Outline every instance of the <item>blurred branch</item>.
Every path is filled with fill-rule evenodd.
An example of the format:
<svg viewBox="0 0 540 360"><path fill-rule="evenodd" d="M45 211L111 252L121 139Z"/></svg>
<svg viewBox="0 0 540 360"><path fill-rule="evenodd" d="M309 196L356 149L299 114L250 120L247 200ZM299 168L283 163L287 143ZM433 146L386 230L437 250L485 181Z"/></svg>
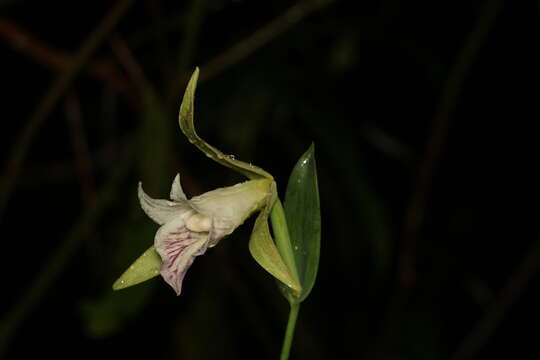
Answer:
<svg viewBox="0 0 540 360"><path fill-rule="evenodd" d="M412 159L415 157L411 149L407 146L391 135L387 133L382 129L371 123L364 122L364 123L360 125L362 130L360 134L368 144L389 158L396 160L403 164L410 164Z"/></svg>
<svg viewBox="0 0 540 360"><path fill-rule="evenodd" d="M14 23L7 19L0 17L0 37L3 37L10 45L40 62L56 69L64 70L70 67L74 60L72 55L52 48L45 44L37 40L30 34ZM93 60L88 62L86 69L89 74L103 81L110 87L119 92L123 92L129 89L129 85L122 75L118 72L114 63L107 60Z"/></svg>
<svg viewBox="0 0 540 360"><path fill-rule="evenodd" d="M401 248L398 254L396 279L398 284L395 292L388 305L388 309L384 319L382 338L390 332L391 321L397 319L399 312L406 303L412 288L416 280L416 254L419 232L423 222L423 216L432 188L432 181L440 157L446 143L451 118L456 108L462 86L479 53L495 23L497 17L503 7L504 0L486 0L485 6L472 30L469 34L458 54L455 62L451 68L443 88L432 125L424 154L417 171L411 197L406 210L401 231Z"/></svg>
<svg viewBox="0 0 540 360"><path fill-rule="evenodd" d="M252 34L202 65L199 79L199 83L205 81L217 75L230 67L235 65L274 39L302 21L309 15L334 2L333 0L313 0L311 1L299 1L283 13L256 31ZM191 71L189 71L180 78L176 80L181 89L185 85L191 75ZM177 93L171 93L170 96L177 96Z"/></svg>
<svg viewBox="0 0 540 360"><path fill-rule="evenodd" d="M150 34L151 42L151 48L153 48L156 56L159 60L160 67L159 69L161 77L161 83L164 83L170 79L170 75L169 70L171 67L170 45L165 30L165 23L164 25L166 14L164 13L163 2L161 1L149 0L145 0L144 4L146 9L147 9L150 17L152 25L149 32L147 29L146 32ZM134 45L128 41L133 49Z"/></svg>
<svg viewBox="0 0 540 360"><path fill-rule="evenodd" d="M101 22L83 43L81 47L70 66L62 71L53 83L38 105L16 140L11 150L6 168L0 180L0 221L2 220L7 204L15 188L21 168L34 137L44 122L71 84L73 80L80 71L91 55L101 43L105 37L116 24L131 4L133 0L118 0L114 6L107 12Z"/></svg>
<svg viewBox="0 0 540 360"><path fill-rule="evenodd" d="M204 16L206 5L206 0L192 0L186 15L181 46L180 51L180 55L176 69L173 73L173 80L170 84L167 95L167 102L176 101L181 95L182 89L186 83L183 81L177 81L177 76L187 73L191 74L189 67L192 61Z"/></svg>
<svg viewBox="0 0 540 360"><path fill-rule="evenodd" d="M515 304L533 277L537 275L540 270L540 239L533 244L530 250L519 265L503 289L498 299L492 303L486 314L463 340L450 360L466 360L475 358L478 354L479 350L486 344L504 318L513 304Z"/></svg>
<svg viewBox="0 0 540 360"><path fill-rule="evenodd" d="M75 167L77 171L81 188L81 199L84 204L88 204L95 194L95 183L92 168L92 161L84 129L79 98L73 93L66 98L65 105L65 110L75 161Z"/></svg>
<svg viewBox="0 0 540 360"><path fill-rule="evenodd" d="M411 198L407 207L402 228L402 249L398 261L398 272L399 286L403 288L409 288L413 286L415 279L415 255L419 231L422 225L424 212L431 192L433 178L441 154L445 146L449 128L450 120L456 108L462 85L476 59L480 49L484 44L495 23L495 21L503 6L503 0L487 0L484 9L475 25L458 54L456 61L452 67L443 88L422 161L417 171Z"/></svg>
<svg viewBox="0 0 540 360"><path fill-rule="evenodd" d="M111 47L117 59L121 65L127 73L132 81L137 87L140 92L144 91L150 86L147 80L143 70L141 66L138 62L133 55L126 42L117 34L113 34L110 38Z"/></svg>
<svg viewBox="0 0 540 360"><path fill-rule="evenodd" d="M201 67L200 81L214 76L221 72L225 69L239 62L259 49L300 22L312 13L333 2L334 1L298 1L298 2L273 20L227 50L209 61Z"/></svg>
<svg viewBox="0 0 540 360"><path fill-rule="evenodd" d="M71 162L66 160L61 161L41 162L39 164L25 168L22 173L20 183L21 187L31 188L37 186L43 186L49 184L56 184L70 182L75 182L78 175ZM93 151L90 155L90 161L95 171L99 173L104 172L108 172L127 156L136 138L132 133L109 141Z"/></svg>
<svg viewBox="0 0 540 360"><path fill-rule="evenodd" d="M108 181L81 215L79 219L71 229L66 239L43 266L34 279L25 293L12 309L6 312L4 319L0 323L0 358L4 356L11 340L19 328L28 316L39 304L50 288L73 258L79 247L94 229L99 220L110 205L115 200L118 189L132 167L133 161L133 151L131 151L130 157L122 161L113 171Z"/></svg>

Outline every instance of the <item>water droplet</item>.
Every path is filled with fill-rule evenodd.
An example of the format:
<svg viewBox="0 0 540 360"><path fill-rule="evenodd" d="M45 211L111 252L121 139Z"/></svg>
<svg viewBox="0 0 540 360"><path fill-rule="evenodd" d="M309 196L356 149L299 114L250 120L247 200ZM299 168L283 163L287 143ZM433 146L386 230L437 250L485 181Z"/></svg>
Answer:
<svg viewBox="0 0 540 360"><path fill-rule="evenodd" d="M133 270L135 268L132 264L130 267L130 270Z"/></svg>
<svg viewBox="0 0 540 360"><path fill-rule="evenodd" d="M229 158L233 160L235 160L235 156L233 155L228 155L228 159Z"/></svg>
<svg viewBox="0 0 540 360"><path fill-rule="evenodd" d="M125 283L125 280L121 280L120 283L123 284Z"/></svg>
<svg viewBox="0 0 540 360"><path fill-rule="evenodd" d="M296 247L295 245L294 250L298 250L299 249L297 245Z"/></svg>

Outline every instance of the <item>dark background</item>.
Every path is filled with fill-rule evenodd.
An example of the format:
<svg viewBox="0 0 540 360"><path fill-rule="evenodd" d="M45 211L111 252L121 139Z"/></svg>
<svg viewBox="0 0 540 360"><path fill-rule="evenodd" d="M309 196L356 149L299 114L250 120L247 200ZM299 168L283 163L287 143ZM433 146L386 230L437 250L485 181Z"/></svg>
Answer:
<svg viewBox="0 0 540 360"><path fill-rule="evenodd" d="M22 359L34 356L83 359L110 357L168 359L278 359L288 310L272 279L250 257L247 245L252 219L192 265L180 298L159 278L120 292L111 292L111 284L152 242L156 227L137 206L136 183L142 179L149 194L164 199L174 175L180 171L188 197L242 180L239 176L204 157L179 131L176 114L188 76L196 65L201 67L195 115L199 132L209 143L238 158L258 165L275 175L281 195L297 158L314 142L316 146L323 226L319 275L313 292L302 306L291 359L476 359L537 357L540 249L538 223L538 107L540 12L538 1L291 1L220 0L103 2L2 0L0 4L1 170L0 222L2 290L0 324L0 347L5 358Z"/></svg>

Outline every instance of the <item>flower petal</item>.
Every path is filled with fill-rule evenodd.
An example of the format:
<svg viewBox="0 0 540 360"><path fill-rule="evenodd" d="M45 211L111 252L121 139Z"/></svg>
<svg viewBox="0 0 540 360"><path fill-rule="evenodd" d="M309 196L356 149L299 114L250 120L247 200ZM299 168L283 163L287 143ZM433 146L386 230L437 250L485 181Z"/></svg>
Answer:
<svg viewBox="0 0 540 360"><path fill-rule="evenodd" d="M185 200L187 200L186 196L181 186L180 179L180 174L177 174L172 184L170 195L171 199L179 202Z"/></svg>
<svg viewBox="0 0 540 360"><path fill-rule="evenodd" d="M194 232L189 230L186 226L186 221L196 213L192 211L175 218L160 228L156 234L154 245L163 262L160 272L165 281L172 287L178 295L181 293L182 283L186 272L193 262L196 256L204 254L208 246L210 235L208 232Z"/></svg>
<svg viewBox="0 0 540 360"><path fill-rule="evenodd" d="M191 207L199 213L211 218L213 223L213 237L209 246L212 247L224 237L230 234L250 216L256 211L264 207L267 199L271 194L271 186L273 181L266 179L259 179L257 180L251 180L228 187L216 189L195 197L190 200Z"/></svg>
<svg viewBox="0 0 540 360"><path fill-rule="evenodd" d="M188 202L184 200L176 202L160 199L153 199L145 193L142 187L142 183L139 183L138 192L141 207L149 217L157 223L162 225L171 220L179 212L192 210Z"/></svg>

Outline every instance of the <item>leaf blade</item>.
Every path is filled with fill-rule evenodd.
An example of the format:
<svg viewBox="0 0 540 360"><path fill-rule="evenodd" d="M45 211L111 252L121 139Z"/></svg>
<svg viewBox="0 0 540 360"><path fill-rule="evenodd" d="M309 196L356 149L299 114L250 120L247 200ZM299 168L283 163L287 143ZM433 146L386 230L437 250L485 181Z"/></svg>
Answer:
<svg viewBox="0 0 540 360"><path fill-rule="evenodd" d="M313 143L309 148L300 158L293 169L287 186L284 204L284 209L287 219L291 241L302 292L297 301L301 302L308 296L315 284L320 256L320 234L321 230L320 211L320 204L314 147Z"/></svg>

